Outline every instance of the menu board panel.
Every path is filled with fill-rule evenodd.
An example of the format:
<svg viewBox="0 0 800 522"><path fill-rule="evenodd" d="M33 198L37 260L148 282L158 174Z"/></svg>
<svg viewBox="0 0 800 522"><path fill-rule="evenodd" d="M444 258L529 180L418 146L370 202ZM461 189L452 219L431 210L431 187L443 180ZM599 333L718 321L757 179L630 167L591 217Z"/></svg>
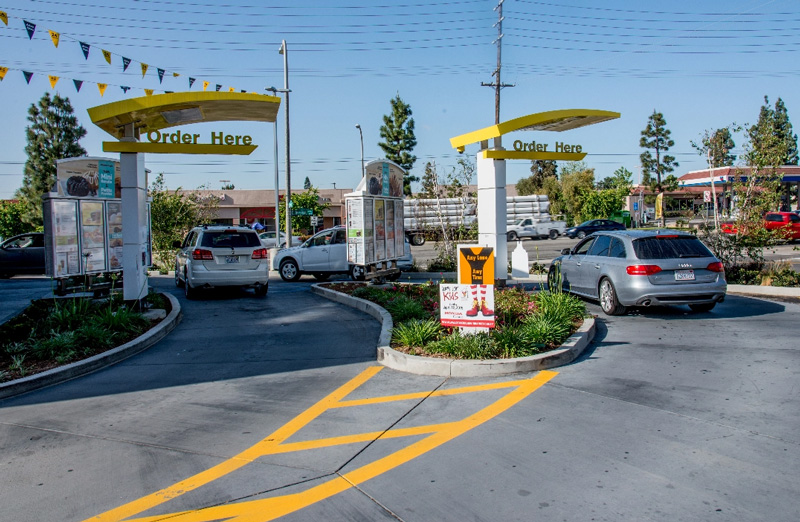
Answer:
<svg viewBox="0 0 800 522"><path fill-rule="evenodd" d="M106 267L105 260L105 240L103 203L86 200L80 200L81 230L81 246L83 261L86 273L104 271Z"/></svg>
<svg viewBox="0 0 800 522"><path fill-rule="evenodd" d="M375 199L374 204L375 250L375 261L383 261L386 257L386 246L385 223L385 209L384 200L380 199Z"/></svg>
<svg viewBox="0 0 800 522"><path fill-rule="evenodd" d="M395 245L395 251L398 257L402 257L405 253L404 236L404 206L402 200L394 200L394 223Z"/></svg>
<svg viewBox="0 0 800 522"><path fill-rule="evenodd" d="M109 270L114 270L122 268L123 239L122 236L122 214L121 203L116 201L112 202L111 201L106 204L106 219L108 230L107 254Z"/></svg>
<svg viewBox="0 0 800 522"><path fill-rule="evenodd" d="M385 203L385 224L386 246L386 257L389 259L395 258L396 249L395 248L395 206L393 201L387 200Z"/></svg>
<svg viewBox="0 0 800 522"><path fill-rule="evenodd" d="M75 201L55 201L53 205L54 237L55 246L54 277L65 277L80 274L77 214L77 206Z"/></svg>

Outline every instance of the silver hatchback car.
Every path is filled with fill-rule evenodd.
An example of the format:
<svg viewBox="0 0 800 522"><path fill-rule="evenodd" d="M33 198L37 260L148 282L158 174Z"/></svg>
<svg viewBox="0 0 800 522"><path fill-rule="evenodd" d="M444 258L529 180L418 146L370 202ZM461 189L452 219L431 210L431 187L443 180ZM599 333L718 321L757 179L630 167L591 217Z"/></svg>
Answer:
<svg viewBox="0 0 800 522"><path fill-rule="evenodd" d="M561 256L553 260L548 275L548 287L553 288L560 284L563 290L588 298L599 300L602 310L608 315L620 315L625 313L628 307L645 307L653 305L688 305L694 312L708 312L725 299L727 287L723 265L697 237L688 233L669 230L626 230L597 232L585 238L573 248L563 250Z"/></svg>

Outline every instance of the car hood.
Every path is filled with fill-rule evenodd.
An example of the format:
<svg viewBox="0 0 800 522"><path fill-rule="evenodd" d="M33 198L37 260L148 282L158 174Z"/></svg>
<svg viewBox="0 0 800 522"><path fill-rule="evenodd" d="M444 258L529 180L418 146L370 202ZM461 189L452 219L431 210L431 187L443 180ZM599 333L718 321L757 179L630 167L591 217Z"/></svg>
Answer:
<svg viewBox="0 0 800 522"><path fill-rule="evenodd" d="M300 251L302 247L300 246L294 246L292 247L280 249L278 253L276 254L276 258L295 253Z"/></svg>

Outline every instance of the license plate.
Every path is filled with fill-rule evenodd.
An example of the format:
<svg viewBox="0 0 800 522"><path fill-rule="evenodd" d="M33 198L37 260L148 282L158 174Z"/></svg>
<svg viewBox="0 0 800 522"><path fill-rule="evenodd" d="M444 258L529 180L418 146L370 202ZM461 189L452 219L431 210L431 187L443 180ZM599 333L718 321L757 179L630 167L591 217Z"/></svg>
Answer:
<svg viewBox="0 0 800 522"><path fill-rule="evenodd" d="M694 270L675 270L675 281L688 281L695 280Z"/></svg>
<svg viewBox="0 0 800 522"><path fill-rule="evenodd" d="M237 256L226 256L225 259L226 259L226 263L230 264L233 263L239 263L239 257Z"/></svg>

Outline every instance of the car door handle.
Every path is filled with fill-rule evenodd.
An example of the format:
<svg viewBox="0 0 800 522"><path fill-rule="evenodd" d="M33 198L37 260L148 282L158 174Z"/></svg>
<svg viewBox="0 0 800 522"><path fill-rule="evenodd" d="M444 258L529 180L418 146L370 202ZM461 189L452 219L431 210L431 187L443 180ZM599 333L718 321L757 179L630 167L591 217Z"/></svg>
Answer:
<svg viewBox="0 0 800 522"><path fill-rule="evenodd" d="M596 267L594 268L599 270L600 269L600 265L598 264L596 264L595 266Z"/></svg>

